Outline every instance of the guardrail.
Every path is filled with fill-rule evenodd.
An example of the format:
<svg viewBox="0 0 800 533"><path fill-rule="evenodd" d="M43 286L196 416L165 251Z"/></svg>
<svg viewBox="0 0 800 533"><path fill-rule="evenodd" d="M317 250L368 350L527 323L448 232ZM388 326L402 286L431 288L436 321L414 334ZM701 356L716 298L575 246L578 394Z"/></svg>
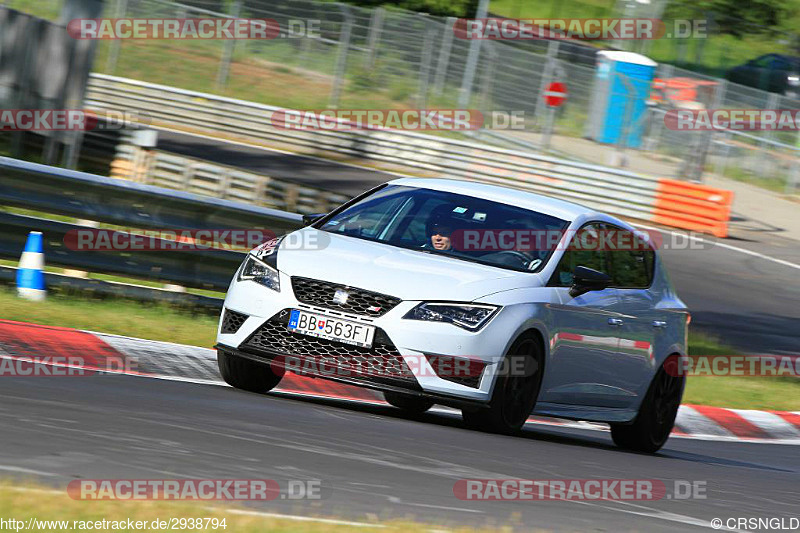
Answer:
<svg viewBox="0 0 800 533"><path fill-rule="evenodd" d="M199 131L312 153L335 159L345 157L377 162L417 175L464 179L504 185L566 199L617 215L725 236L732 197L729 192L705 187L701 196L694 185L681 188L684 183L603 166L586 164L525 152L411 132L361 129L344 131L285 129L272 124L270 116L281 108L123 78L94 74L90 78L86 106L97 111L123 110L149 117L153 124L190 131Z"/></svg>
<svg viewBox="0 0 800 533"><path fill-rule="evenodd" d="M147 150L123 141L117 148L117 155L111 165L111 176L153 185L247 203L262 205L290 212L303 214L328 212L348 200L349 196L281 180L275 178L201 160L154 150Z"/></svg>
<svg viewBox="0 0 800 533"><path fill-rule="evenodd" d="M103 223L117 227L151 230L212 229L261 229L279 235L303 226L300 215L141 184L6 158L0 156L0 204ZM130 251L125 249L97 251L75 250L65 244L65 235L78 230L92 230L91 226L12 213L0 213L0 257L15 260L19 258L29 231L36 230L43 232L46 261L50 265L174 284L195 288L223 291L227 288L232 274L244 258L244 252L219 249L162 249L161 240L157 238L152 251ZM129 234L120 228L123 238Z"/></svg>
<svg viewBox="0 0 800 533"><path fill-rule="evenodd" d="M251 205L143 184L58 168L0 156L0 204L129 227L187 229L249 228L266 229L279 233L296 229L302 222L302 215Z"/></svg>

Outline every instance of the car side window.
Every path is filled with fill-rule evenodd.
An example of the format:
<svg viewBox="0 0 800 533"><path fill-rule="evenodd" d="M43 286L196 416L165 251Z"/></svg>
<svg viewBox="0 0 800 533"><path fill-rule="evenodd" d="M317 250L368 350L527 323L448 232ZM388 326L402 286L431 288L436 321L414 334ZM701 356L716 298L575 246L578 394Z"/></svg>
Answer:
<svg viewBox="0 0 800 533"><path fill-rule="evenodd" d="M772 63L773 56L769 54L758 58L753 61L753 65L760 68L770 68Z"/></svg>
<svg viewBox="0 0 800 533"><path fill-rule="evenodd" d="M636 239L619 239L618 242L631 242L631 246L620 249L612 249L608 251L609 259L611 268L609 273L612 277L614 288L647 288L652 284L654 269L655 253L649 245L643 241ZM608 225L609 231L627 232L628 230Z"/></svg>
<svg viewBox="0 0 800 533"><path fill-rule="evenodd" d="M576 266L584 266L607 274L609 270L608 258L605 251L598 249L584 249L580 244L581 239L577 237L578 245L569 245L561 259L550 281L550 286L563 287L570 287L573 282L573 273ZM583 226L577 233L578 237L583 232L587 232L590 236L601 232L602 225L599 223L590 223Z"/></svg>
<svg viewBox="0 0 800 533"><path fill-rule="evenodd" d="M773 56L770 66L771 70L790 70L790 65L788 61L780 56Z"/></svg>

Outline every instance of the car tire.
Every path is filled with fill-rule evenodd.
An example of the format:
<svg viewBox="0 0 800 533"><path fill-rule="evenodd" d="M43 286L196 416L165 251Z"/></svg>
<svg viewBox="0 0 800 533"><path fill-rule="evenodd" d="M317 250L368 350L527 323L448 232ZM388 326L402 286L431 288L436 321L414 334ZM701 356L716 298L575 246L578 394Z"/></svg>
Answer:
<svg viewBox="0 0 800 533"><path fill-rule="evenodd" d="M383 393L386 401L391 405L404 411L415 414L420 414L425 412L431 408L434 404L434 402L425 398L394 392L386 391Z"/></svg>
<svg viewBox="0 0 800 533"><path fill-rule="evenodd" d="M662 365L651 384L633 423L627 424L611 424L611 434L613 442L621 448L633 451L648 453L655 453L664 445L670 436L682 397L685 385L685 377L671 376Z"/></svg>
<svg viewBox="0 0 800 533"><path fill-rule="evenodd" d="M544 358L540 340L535 334L526 334L517 339L509 350L496 381L488 408L472 409L462 408L462 417L466 425L470 428L493 433L512 434L520 430L535 407L542 381L544 366Z"/></svg>
<svg viewBox="0 0 800 533"><path fill-rule="evenodd" d="M235 388L256 393L265 393L276 387L283 376L275 374L270 366L243 358L218 349L217 358L220 373L224 381Z"/></svg>

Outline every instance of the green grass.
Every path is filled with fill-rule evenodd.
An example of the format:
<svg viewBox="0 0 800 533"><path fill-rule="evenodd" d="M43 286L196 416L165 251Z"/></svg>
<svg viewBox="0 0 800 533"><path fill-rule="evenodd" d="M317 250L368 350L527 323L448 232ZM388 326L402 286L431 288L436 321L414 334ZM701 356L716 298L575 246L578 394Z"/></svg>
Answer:
<svg viewBox="0 0 800 533"><path fill-rule="evenodd" d="M59 16L61 9L64 0L5 0L3 4L12 9L26 13L48 20L56 20Z"/></svg>
<svg viewBox="0 0 800 533"><path fill-rule="evenodd" d="M178 501L84 501L71 499L67 494L66 486L51 488L32 483L26 480L6 480L0 483L0 518L26 522L30 519L69 522L67 530L78 530L73 521L102 521L127 522L128 518L134 522L143 521L149 524L156 520L165 520L185 518L204 518L225 520L225 529L199 528L193 531L211 531L241 533L318 533L354 531L396 533L415 530L434 531L437 526L398 521L380 522L375 518L375 527L358 527L321 522L292 520L271 516L261 516L250 514L235 514L239 510L253 512L253 508L217 503ZM456 528L453 532L480 531L490 531L490 529ZM274 512L274 508L265 506L264 513ZM58 526L40 531L59 531ZM133 531L124 527L119 531ZM148 527L141 530L156 531Z"/></svg>
<svg viewBox="0 0 800 533"><path fill-rule="evenodd" d="M50 291L46 302L33 302L17 298L14 289L0 286L0 308L4 319L89 330L136 337L209 347L214 345L218 316L204 311L189 312L167 304L145 304L118 298L98 299L83 295Z"/></svg>
<svg viewBox="0 0 800 533"><path fill-rule="evenodd" d="M774 377L711 376L688 377L683 403L732 408L789 411L800 410L800 378ZM690 355L736 355L737 352L721 343L715 338L698 333L690 333L689 344Z"/></svg>
<svg viewBox="0 0 800 533"><path fill-rule="evenodd" d="M612 16L616 0L573 0L569 1L557 0L538 0L534 2L527 0L491 0L488 11L493 15L515 18L603 18Z"/></svg>
<svg viewBox="0 0 800 533"><path fill-rule="evenodd" d="M765 175L762 173L754 173L748 170L729 163L725 168L722 174L728 178L760 187L781 194L787 193L788 176Z"/></svg>
<svg viewBox="0 0 800 533"><path fill-rule="evenodd" d="M753 377L704 376L700 377L689 377L683 403L705 405L738 409L752 409L786 411L795 411L800 410L800 378L786 377Z"/></svg>
<svg viewBox="0 0 800 533"><path fill-rule="evenodd" d="M210 347L215 343L217 316L208 312L191 313L165 304L149 305L118 299L92 299L81 295L50 293L46 302L31 302L17 298L12 288L0 288L0 305L5 319L91 330L136 337ZM683 403L690 403L735 408L786 410L800 410L800 379L741 377L690 377ZM691 333L689 340L691 355L728 355L736 353L713 338L697 333Z"/></svg>

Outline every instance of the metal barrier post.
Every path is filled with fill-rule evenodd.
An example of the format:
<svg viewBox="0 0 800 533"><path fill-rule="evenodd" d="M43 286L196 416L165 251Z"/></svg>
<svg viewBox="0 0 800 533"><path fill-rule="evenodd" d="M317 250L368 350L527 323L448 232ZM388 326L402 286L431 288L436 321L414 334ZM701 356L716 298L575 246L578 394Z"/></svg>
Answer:
<svg viewBox="0 0 800 533"><path fill-rule="evenodd" d="M109 54L107 58L106 71L109 74L114 74L117 64L121 46L121 39L115 39L110 42ZM125 18L127 12L128 0L117 0L117 2L115 18Z"/></svg>
<svg viewBox="0 0 800 533"><path fill-rule="evenodd" d="M353 19L349 6L342 4L336 4L341 9L343 16L343 20L339 44L339 51L335 67L335 74L329 103L329 107L334 109L338 108L346 70L347 55L349 50Z"/></svg>
<svg viewBox="0 0 800 533"><path fill-rule="evenodd" d="M616 149L612 156L614 166L627 167L627 161L626 150L630 133L632 107L637 91L635 87L630 81L626 75L618 73L616 74L624 85L627 91L627 97L625 101L625 106L620 137L615 145Z"/></svg>
<svg viewBox="0 0 800 533"><path fill-rule="evenodd" d="M485 121L491 115L491 111L488 106L491 106L491 96L494 79L495 68L498 58L498 54L493 45L493 43L487 43L485 47L488 55L488 66L485 71L481 91L481 109L484 114Z"/></svg>
<svg viewBox="0 0 800 533"><path fill-rule="evenodd" d="M480 38L471 40L458 101L458 107L464 109L468 107L471 98L474 79L476 70L478 63L482 41ZM477 19L486 18L488 8L489 0L480 0L476 14Z"/></svg>
<svg viewBox="0 0 800 533"><path fill-rule="evenodd" d="M433 91L436 96L440 96L442 93L448 67L452 47L454 32L454 26L456 21L456 17L448 17L445 24L443 36L434 83Z"/></svg>
<svg viewBox="0 0 800 533"><path fill-rule="evenodd" d="M559 45L559 40L551 40L548 45L545 67L542 76L538 93L539 97L536 101L536 106L534 112L536 120L541 120L542 114L542 106L546 105L542 97L547 87L553 81L553 71L556 64Z"/></svg>
<svg viewBox="0 0 800 533"><path fill-rule="evenodd" d="M227 39L225 42L215 84L217 90L222 91L226 86L230 70L230 67L236 43L236 39ZM230 14L231 18L235 19L239 17L242 5L242 0L236 0L232 5Z"/></svg>
<svg viewBox="0 0 800 533"><path fill-rule="evenodd" d="M368 40L368 52L365 59L364 67L369 70L374 68L378 45L380 41L383 25L385 9L379 6L373 11L371 19Z"/></svg>
<svg viewBox="0 0 800 533"><path fill-rule="evenodd" d="M419 79L419 84L417 100L417 107L422 110L426 107L429 82L432 63L433 50L433 43L435 38L434 31L429 22L426 15L422 15L425 27L425 36L420 64Z"/></svg>

